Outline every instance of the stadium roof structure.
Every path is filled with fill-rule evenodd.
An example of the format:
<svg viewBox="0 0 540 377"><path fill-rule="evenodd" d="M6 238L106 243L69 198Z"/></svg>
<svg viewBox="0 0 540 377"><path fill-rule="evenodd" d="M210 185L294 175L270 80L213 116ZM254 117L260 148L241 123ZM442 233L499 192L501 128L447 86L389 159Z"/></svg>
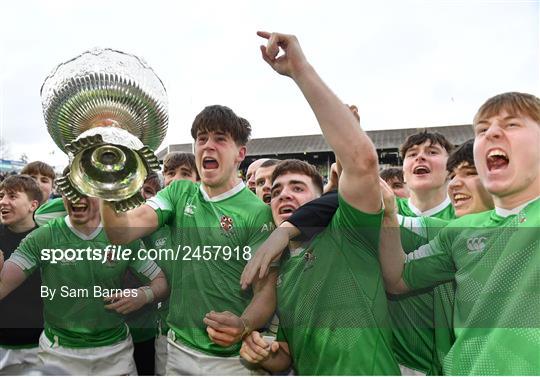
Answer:
<svg viewBox="0 0 540 377"><path fill-rule="evenodd" d="M320 133L315 135L307 135L265 138L252 139L247 146L248 151L247 156L268 156L284 154L310 153L323 152L332 152L331 148L326 142ZM402 129L366 131L378 150L398 149L409 135L426 130L432 132L438 132L444 135L449 141L455 145L459 145L471 138L475 137L474 136L472 125L457 125L438 127L414 128ZM186 144L172 144L157 153L158 158L161 159L169 152L192 152L192 143Z"/></svg>

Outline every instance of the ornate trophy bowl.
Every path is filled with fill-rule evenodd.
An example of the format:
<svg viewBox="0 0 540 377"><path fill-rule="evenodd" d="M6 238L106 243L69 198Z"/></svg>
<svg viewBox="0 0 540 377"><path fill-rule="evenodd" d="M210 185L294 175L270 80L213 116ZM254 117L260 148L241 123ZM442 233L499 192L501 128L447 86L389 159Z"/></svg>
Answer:
<svg viewBox="0 0 540 377"><path fill-rule="evenodd" d="M101 198L115 203L116 211L126 211L145 202L139 191L149 171L159 169L159 161L152 151L160 145L166 134L168 119L166 91L160 79L148 65L136 56L109 49L95 49L57 66L53 73L46 78L41 89L41 95L44 115L49 133L59 148L68 154L70 161L70 172L57 181L60 191L74 203L84 195Z"/></svg>

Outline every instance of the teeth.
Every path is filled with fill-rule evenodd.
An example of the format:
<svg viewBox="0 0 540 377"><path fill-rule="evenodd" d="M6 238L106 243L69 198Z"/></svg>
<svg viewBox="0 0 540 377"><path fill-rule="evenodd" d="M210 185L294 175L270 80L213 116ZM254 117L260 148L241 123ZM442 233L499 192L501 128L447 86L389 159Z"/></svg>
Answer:
<svg viewBox="0 0 540 377"><path fill-rule="evenodd" d="M499 149L496 149L489 152L488 157L502 157L507 158L507 156L505 152Z"/></svg>
<svg viewBox="0 0 540 377"><path fill-rule="evenodd" d="M469 199L469 196L462 194L455 194L454 196L454 200L456 201Z"/></svg>

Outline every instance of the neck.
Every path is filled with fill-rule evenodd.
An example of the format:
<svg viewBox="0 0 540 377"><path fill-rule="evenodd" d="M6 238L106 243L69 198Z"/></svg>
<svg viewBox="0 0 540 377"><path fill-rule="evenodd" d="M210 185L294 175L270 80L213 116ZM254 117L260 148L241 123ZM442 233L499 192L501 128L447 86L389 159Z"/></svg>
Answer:
<svg viewBox="0 0 540 377"><path fill-rule="evenodd" d="M501 197L493 197L494 203L496 207L509 210L516 208L522 205L539 197L540 193L538 192L534 192L527 195L523 195L523 193Z"/></svg>
<svg viewBox="0 0 540 377"><path fill-rule="evenodd" d="M202 187L209 197L212 198L222 194L232 189L237 185L240 183L240 178L235 177L231 177L230 179L223 184L221 184L217 186L209 186L204 183L205 182L201 183Z"/></svg>
<svg viewBox="0 0 540 377"><path fill-rule="evenodd" d="M11 231L15 233L22 233L28 231L36 226L31 215L23 220L14 224L7 226L7 228Z"/></svg>
<svg viewBox="0 0 540 377"><path fill-rule="evenodd" d="M71 223L72 225L76 230L85 235L88 236L94 232L98 227L100 224L100 220L99 215L98 217L94 218L83 224L75 224L72 220Z"/></svg>
<svg viewBox="0 0 540 377"><path fill-rule="evenodd" d="M417 208L421 211L424 212L431 209L435 207L441 203L447 198L447 193L446 184L440 188L436 190L422 191L414 191L410 190L410 202Z"/></svg>

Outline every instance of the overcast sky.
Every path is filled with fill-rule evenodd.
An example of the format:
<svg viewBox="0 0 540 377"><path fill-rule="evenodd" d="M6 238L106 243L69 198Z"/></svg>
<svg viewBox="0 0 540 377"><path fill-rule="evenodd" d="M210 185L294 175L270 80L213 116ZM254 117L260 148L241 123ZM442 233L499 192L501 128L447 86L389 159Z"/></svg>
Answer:
<svg viewBox="0 0 540 377"><path fill-rule="evenodd" d="M94 47L109 47L142 56L160 76L168 91L170 120L167 138L162 145L190 142L189 130L194 116L207 104L226 104L253 124L253 137L268 137L321 133L304 98L291 80L277 75L262 61L258 47L263 41L255 35L256 30L278 31L297 35L307 57L328 84L344 102L356 104L360 109L363 127L368 130L434 126L470 123L476 109L490 96L507 91L522 91L540 95L539 1L417 1L407 0L393 1L327 0L217 1L51 0L18 0L1 3L0 10L0 135L9 145L10 157L17 160L23 152L32 160L39 159L61 168L67 160L48 135L43 119L39 91L44 78L58 64Z"/></svg>

